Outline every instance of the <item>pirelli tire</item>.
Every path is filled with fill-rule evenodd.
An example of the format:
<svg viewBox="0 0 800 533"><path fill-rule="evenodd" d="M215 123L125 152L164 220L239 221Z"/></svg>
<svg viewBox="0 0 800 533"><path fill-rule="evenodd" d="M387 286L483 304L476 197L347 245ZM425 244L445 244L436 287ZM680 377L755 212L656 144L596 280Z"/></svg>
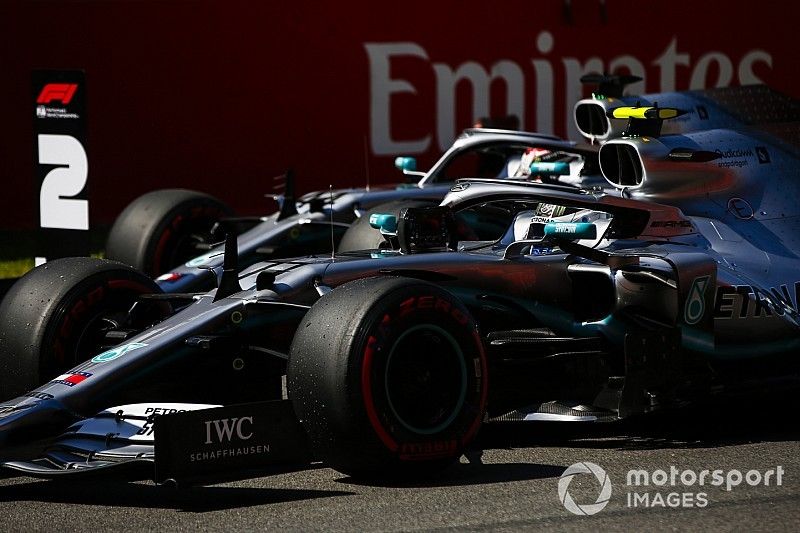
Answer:
<svg viewBox="0 0 800 533"><path fill-rule="evenodd" d="M484 416L487 391L486 357L475 322L461 302L447 291L431 283L395 277L358 279L338 287L314 304L301 323L291 346L287 374L287 388L296 413L309 435L313 450L318 457L341 472L360 477L401 477L432 473L456 461L477 433Z"/></svg>
<svg viewBox="0 0 800 533"><path fill-rule="evenodd" d="M130 265L150 276L155 277L201 254L196 244L211 244L219 239L210 235L218 220L233 214L232 209L218 199L205 193L184 189L165 189L149 192L139 197L129 204L116 219L110 231L106 245L106 257Z"/></svg>
<svg viewBox="0 0 800 533"><path fill-rule="evenodd" d="M410 200L401 200L384 203L371 208L354 221L344 234L336 250L341 253L361 250L378 249L385 240L379 231L370 226L369 219L371 214L392 214L398 217L401 210L408 207L429 207L438 205L438 201Z"/></svg>
<svg viewBox="0 0 800 533"><path fill-rule="evenodd" d="M153 280L127 265L107 260L83 257L55 259L30 271L13 285L0 303L0 395L4 399L17 396L35 388L98 353L105 332L116 322L121 322L140 295L162 292Z"/></svg>

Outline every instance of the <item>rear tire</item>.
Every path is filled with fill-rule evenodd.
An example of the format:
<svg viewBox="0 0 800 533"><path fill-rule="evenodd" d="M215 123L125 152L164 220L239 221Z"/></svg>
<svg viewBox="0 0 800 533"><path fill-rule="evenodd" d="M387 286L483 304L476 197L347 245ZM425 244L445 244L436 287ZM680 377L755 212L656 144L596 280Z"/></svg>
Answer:
<svg viewBox="0 0 800 533"><path fill-rule="evenodd" d="M117 218L110 231L106 246L106 257L129 265L154 278L202 253L194 246L200 242L221 240L211 237L211 230L220 219L232 215L233 211L221 201L211 195L184 189L165 189L144 194L129 204Z"/></svg>
<svg viewBox="0 0 800 533"><path fill-rule="evenodd" d="M13 285L0 304L0 396L6 398L15 397L35 388L56 376L97 354L105 330L112 324L107 321L124 317L139 295L162 292L155 282L127 265L106 260L81 257L53 260L30 271Z"/></svg>
<svg viewBox="0 0 800 533"><path fill-rule="evenodd" d="M297 414L308 433L316 456L343 473L369 477L422 475L436 471L456 461L477 432L484 416L487 388L486 359L475 323L461 302L442 288L426 282L394 277L358 279L340 286L319 300L304 317L292 343L288 365L288 392Z"/></svg>

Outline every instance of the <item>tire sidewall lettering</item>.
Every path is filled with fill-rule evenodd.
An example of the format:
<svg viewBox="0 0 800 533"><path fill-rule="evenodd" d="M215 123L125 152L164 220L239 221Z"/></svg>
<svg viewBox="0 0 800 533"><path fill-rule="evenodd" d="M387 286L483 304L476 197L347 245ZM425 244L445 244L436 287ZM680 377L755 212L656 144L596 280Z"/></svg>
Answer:
<svg viewBox="0 0 800 533"><path fill-rule="evenodd" d="M362 374L369 377L362 381L361 387L370 386L371 390L362 392L371 425L388 450L402 460L413 461L452 457L460 453L465 435L474 427L476 418L482 417L483 399L482 365L474 365L475 358L483 358L483 350L474 345L478 336L474 334L475 327L461 307L438 294L423 294L404 298L395 303L389 303L367 329L363 350ZM457 416L443 430L431 435L421 434L407 430L391 413L385 393L384 373L386 369L388 355L403 332L414 326L427 323L444 329L453 337L460 349L460 354L467 369L467 394Z"/></svg>

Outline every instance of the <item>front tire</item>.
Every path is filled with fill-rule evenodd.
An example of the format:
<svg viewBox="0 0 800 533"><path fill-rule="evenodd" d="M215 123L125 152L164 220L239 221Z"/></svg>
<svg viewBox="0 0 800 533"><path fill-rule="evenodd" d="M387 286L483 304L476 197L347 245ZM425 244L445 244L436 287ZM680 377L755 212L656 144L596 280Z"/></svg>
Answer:
<svg viewBox="0 0 800 533"><path fill-rule="evenodd" d="M486 359L475 322L458 299L434 284L402 278L387 277L357 280L344 284L319 300L305 316L291 346L288 368L288 391L298 416L309 434L315 454L341 472L359 476L414 475L432 472L454 462L474 437L483 419L487 389Z"/></svg>
<svg viewBox="0 0 800 533"><path fill-rule="evenodd" d="M54 260L31 270L13 285L0 304L0 396L7 398L15 397L35 388L98 353L106 331L123 318L140 295L162 292L155 282L127 265L111 261L84 257L74 257Z"/></svg>
<svg viewBox="0 0 800 533"><path fill-rule="evenodd" d="M196 191L181 189L165 189L144 194L130 203L116 219L110 231L106 246L106 257L129 265L154 278L201 254L196 244L212 244L219 239L212 236L212 229L219 220L234 213L231 209L215 197Z"/></svg>

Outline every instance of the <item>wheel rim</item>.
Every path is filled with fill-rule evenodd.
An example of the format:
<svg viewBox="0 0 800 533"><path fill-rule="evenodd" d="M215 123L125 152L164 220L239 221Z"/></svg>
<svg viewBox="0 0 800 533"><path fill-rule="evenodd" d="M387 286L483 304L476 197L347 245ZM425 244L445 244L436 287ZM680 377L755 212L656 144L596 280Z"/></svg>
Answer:
<svg viewBox="0 0 800 533"><path fill-rule="evenodd" d="M132 298L130 304L124 309L120 306L108 309L104 309L100 312L96 313L88 320L85 328L79 335L76 345L75 351L71 354L71 361L67 361L68 365L63 370L71 368L85 361L101 352L106 342L105 336L107 332L118 327L124 319L127 307L133 304L136 298Z"/></svg>
<svg viewBox="0 0 800 533"><path fill-rule="evenodd" d="M205 208L201 215L181 214L165 228L153 252L151 267L154 275L163 273L174 267L179 266L196 257L202 245L209 246L218 244L222 237L218 232L217 222L226 214L217 208Z"/></svg>
<svg viewBox="0 0 800 533"><path fill-rule="evenodd" d="M453 336L438 326L426 324L416 326L403 333L393 345L387 360L384 378L386 398L390 409L396 419L404 428L417 434L428 435L440 432L456 419L464 404L467 388L467 371L463 352Z"/></svg>

